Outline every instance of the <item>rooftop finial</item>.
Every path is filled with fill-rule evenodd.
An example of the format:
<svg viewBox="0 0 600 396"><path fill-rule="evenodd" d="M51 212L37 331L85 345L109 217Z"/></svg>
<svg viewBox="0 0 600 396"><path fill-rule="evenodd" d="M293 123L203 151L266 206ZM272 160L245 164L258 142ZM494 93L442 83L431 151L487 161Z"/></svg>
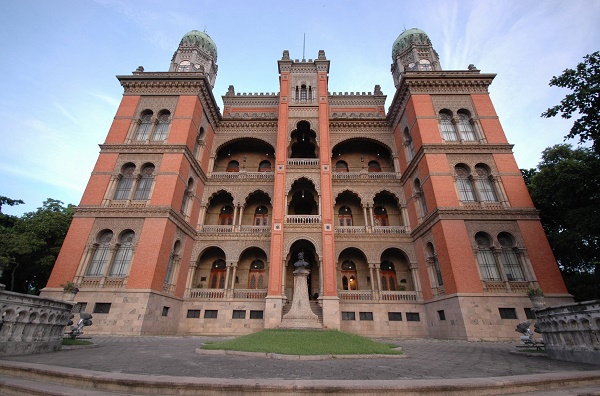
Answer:
<svg viewBox="0 0 600 396"><path fill-rule="evenodd" d="M303 43L303 54L302 58L304 61L305 57L305 34L304 32Z"/></svg>

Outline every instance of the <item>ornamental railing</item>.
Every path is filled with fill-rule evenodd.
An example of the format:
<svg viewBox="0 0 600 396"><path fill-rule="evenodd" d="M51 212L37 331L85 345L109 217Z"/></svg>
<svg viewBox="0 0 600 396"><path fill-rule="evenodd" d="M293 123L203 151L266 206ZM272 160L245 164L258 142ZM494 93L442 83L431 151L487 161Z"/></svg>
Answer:
<svg viewBox="0 0 600 396"><path fill-rule="evenodd" d="M285 218L285 222L289 224L317 224L321 223L321 215L286 215Z"/></svg>
<svg viewBox="0 0 600 396"><path fill-rule="evenodd" d="M418 292L414 291L380 291L380 299L386 301L417 301L419 298Z"/></svg>
<svg viewBox="0 0 600 396"><path fill-rule="evenodd" d="M271 232L271 226L246 226L242 225L240 229L240 232L250 233L263 234L267 234Z"/></svg>
<svg viewBox="0 0 600 396"><path fill-rule="evenodd" d="M336 226L335 229L335 233L338 234L364 234L368 231L367 230L365 226Z"/></svg>
<svg viewBox="0 0 600 396"><path fill-rule="evenodd" d="M210 175L211 179L224 180L274 180L274 172L251 172L242 171L238 172L214 172Z"/></svg>
<svg viewBox="0 0 600 396"><path fill-rule="evenodd" d="M233 289L233 299L265 299L267 295L267 289Z"/></svg>
<svg viewBox="0 0 600 396"><path fill-rule="evenodd" d="M307 158L290 158L287 160L287 164L291 166L318 166L320 162L319 159Z"/></svg>
<svg viewBox="0 0 600 396"><path fill-rule="evenodd" d="M397 173L393 172L368 172L365 171L361 172L332 172L332 180L355 180L359 179L368 180L383 180L398 179Z"/></svg>
<svg viewBox="0 0 600 396"><path fill-rule="evenodd" d="M233 225L203 225L202 228L202 232L213 233L231 233L235 230Z"/></svg>
<svg viewBox="0 0 600 396"><path fill-rule="evenodd" d="M0 355L19 355L48 352L60 350L62 342L64 329L70 319L73 304L42 297L11 292L0 290Z"/></svg>
<svg viewBox="0 0 600 396"><path fill-rule="evenodd" d="M374 297L372 291L344 290L338 290L338 296L340 300L349 301L365 301L374 300Z"/></svg>
<svg viewBox="0 0 600 396"><path fill-rule="evenodd" d="M205 299L220 299L224 298L225 294L225 289L191 289L189 295L190 298Z"/></svg>
<svg viewBox="0 0 600 396"><path fill-rule="evenodd" d="M409 232L408 227L404 226L374 226L373 229L373 233L384 234L404 234Z"/></svg>

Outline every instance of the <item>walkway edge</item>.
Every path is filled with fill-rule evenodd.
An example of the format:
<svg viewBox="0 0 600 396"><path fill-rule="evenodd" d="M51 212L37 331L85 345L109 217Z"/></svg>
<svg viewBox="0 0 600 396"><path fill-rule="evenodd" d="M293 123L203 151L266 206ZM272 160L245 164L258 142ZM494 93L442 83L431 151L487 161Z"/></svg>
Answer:
<svg viewBox="0 0 600 396"><path fill-rule="evenodd" d="M334 355L330 354L322 355L291 355L274 353L256 352L237 351L229 350L207 350L196 347L195 352L201 355L228 355L245 356L259 358L268 358L280 360L293 360L314 361L318 361L334 359L391 359L408 358L408 355L404 354L399 354L395 355L389 354L368 354L346 355Z"/></svg>
<svg viewBox="0 0 600 396"><path fill-rule="evenodd" d="M291 380L269 379L238 379L155 376L102 372L73 368L57 367L38 364L7 361L0 361L0 375L89 389L138 394L189 395L197 394L210 395L226 394L230 395L254 393L258 394L287 395L300 394L323 395L334 393L340 393L356 395L395 394L401 391L403 395L438 395L442 393L446 395L492 395L518 393L552 389L581 387L600 384L600 370L581 372L567 372L501 377L449 379L368 381L350 380Z"/></svg>

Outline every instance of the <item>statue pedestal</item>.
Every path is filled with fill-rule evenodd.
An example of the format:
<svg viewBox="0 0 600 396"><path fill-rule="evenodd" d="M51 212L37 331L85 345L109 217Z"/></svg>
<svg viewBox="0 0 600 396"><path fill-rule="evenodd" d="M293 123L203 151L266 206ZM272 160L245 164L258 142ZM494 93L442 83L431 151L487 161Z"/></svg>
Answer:
<svg viewBox="0 0 600 396"><path fill-rule="evenodd" d="M321 323L319 323L317 315L312 312L309 301L307 279L310 271L304 268L299 268L293 272L294 276L294 292L291 309L283 318L280 327L283 328L316 328L321 329L322 327Z"/></svg>

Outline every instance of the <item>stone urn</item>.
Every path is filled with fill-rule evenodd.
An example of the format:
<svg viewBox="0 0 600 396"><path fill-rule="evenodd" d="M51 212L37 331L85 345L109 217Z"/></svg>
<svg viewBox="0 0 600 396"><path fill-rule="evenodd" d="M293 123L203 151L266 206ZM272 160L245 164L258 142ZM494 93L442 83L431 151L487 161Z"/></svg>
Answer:
<svg viewBox="0 0 600 396"><path fill-rule="evenodd" d="M528 296L532 303L533 307L533 308L538 309L545 308L545 298L543 292L538 288L530 288L527 293Z"/></svg>

